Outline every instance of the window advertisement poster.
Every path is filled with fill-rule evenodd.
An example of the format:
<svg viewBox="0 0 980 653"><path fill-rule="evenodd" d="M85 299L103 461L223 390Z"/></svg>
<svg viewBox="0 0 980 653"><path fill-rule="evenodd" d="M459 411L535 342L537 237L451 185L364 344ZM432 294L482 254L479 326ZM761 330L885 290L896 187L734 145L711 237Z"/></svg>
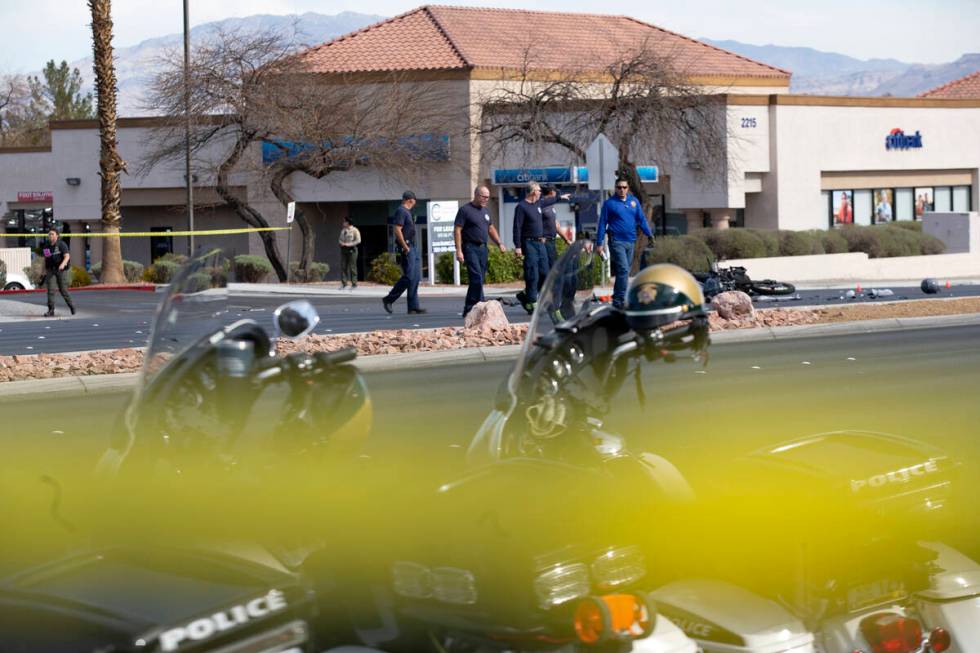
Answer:
<svg viewBox="0 0 980 653"><path fill-rule="evenodd" d="M892 189L878 189L874 191L875 205L875 210L874 223L890 222L894 220L894 201Z"/></svg>
<svg viewBox="0 0 980 653"><path fill-rule="evenodd" d="M933 188L915 188L914 191L916 197L915 208L915 220L921 220L926 212L930 212L934 210L934 199Z"/></svg>
<svg viewBox="0 0 980 653"><path fill-rule="evenodd" d="M832 207L835 225L848 224L853 224L853 210L852 195L851 191L832 191Z"/></svg>

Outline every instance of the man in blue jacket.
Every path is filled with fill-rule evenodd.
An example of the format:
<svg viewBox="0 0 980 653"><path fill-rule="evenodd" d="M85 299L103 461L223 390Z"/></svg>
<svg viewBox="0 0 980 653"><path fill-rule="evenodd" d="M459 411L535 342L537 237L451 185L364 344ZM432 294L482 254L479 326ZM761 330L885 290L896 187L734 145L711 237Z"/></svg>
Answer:
<svg viewBox="0 0 980 653"><path fill-rule="evenodd" d="M652 241L653 237L639 202L629 191L628 181L618 178L615 185L615 194L603 203L598 224L596 240L597 250L601 255L604 250L604 239L608 232L612 274L615 278L613 300L614 307L623 308L635 243L637 236L637 227Z"/></svg>

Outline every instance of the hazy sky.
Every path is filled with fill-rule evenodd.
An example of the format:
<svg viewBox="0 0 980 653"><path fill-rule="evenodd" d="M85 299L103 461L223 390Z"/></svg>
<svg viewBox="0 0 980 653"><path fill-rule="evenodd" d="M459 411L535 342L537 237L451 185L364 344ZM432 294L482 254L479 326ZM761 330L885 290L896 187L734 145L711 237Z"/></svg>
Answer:
<svg viewBox="0 0 980 653"><path fill-rule="evenodd" d="M676 1L624 0L610 4L578 0L541 0L531 3L508 0L443 0L443 4L488 6L626 14L690 36L737 40L749 43L806 46L863 58L893 58L916 63L938 63L954 60L964 53L980 51L980 0L698 0ZM86 0L0 0L0 24L5 27L0 49L0 72L25 72L39 69L48 58L74 60L87 56L90 49L89 17ZM267 0L190 0L192 25L236 15L301 13L309 10L330 15L346 10L392 16L420 5L424 0ZM113 0L116 47L134 45L146 39L182 30L182 0Z"/></svg>

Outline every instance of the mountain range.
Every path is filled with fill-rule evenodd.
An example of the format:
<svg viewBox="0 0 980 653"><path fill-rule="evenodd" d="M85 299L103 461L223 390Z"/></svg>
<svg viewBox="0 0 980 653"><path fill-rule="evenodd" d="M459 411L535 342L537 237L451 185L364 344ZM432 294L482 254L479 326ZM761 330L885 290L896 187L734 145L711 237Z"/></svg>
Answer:
<svg viewBox="0 0 980 653"><path fill-rule="evenodd" d="M891 59L860 60L846 55L802 47L748 44L736 41L701 38L706 42L752 59L792 71L791 92L820 95L913 96L980 69L980 53L965 54L953 62L942 64L920 64ZM277 31L291 35L302 45L318 44L384 19L384 16L347 12L331 15L310 12L299 15L256 15L207 23L194 27L191 31L192 44L206 42L220 31ZM123 116L153 115L153 107L143 106L143 90L167 57L180 56L183 35L172 34L143 41L135 46L116 48L116 59L119 90L119 113ZM91 80L92 60L87 58L72 62L87 81Z"/></svg>
<svg viewBox="0 0 980 653"><path fill-rule="evenodd" d="M273 31L295 39L299 45L316 45L386 18L381 16L348 12L330 15L309 12L299 15L256 15L205 23L191 29L191 44L207 42L220 32L246 32ZM182 56L183 34L172 34L146 40L134 46L116 48L115 55L119 95L118 100L118 114L126 117L157 114L152 107L144 106L143 93L150 81L166 60ZM71 66L78 68L86 82L83 92L92 91L92 57L71 62Z"/></svg>
<svg viewBox="0 0 980 653"><path fill-rule="evenodd" d="M815 95L914 96L980 69L980 52L965 54L953 62L941 64L921 64L904 62L894 59L878 59L862 60L836 53L820 51L812 48L769 45L759 46L728 40L715 40L702 37L702 41L758 61L792 71L790 92Z"/></svg>

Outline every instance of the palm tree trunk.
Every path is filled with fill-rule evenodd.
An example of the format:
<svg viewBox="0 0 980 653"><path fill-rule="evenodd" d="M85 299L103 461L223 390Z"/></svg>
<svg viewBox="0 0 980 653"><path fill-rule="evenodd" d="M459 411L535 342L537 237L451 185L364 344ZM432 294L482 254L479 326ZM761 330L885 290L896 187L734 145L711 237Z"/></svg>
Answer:
<svg viewBox="0 0 980 653"><path fill-rule="evenodd" d="M112 40L112 22L110 10L111 0L87 0L92 16L94 68L100 129L100 174L101 180L102 230L106 235L103 250L102 273L101 279L103 283L116 284L125 282L122 260L119 233L121 229L121 217L120 210L121 192L119 176L126 166L118 152L117 129L117 86L113 59Z"/></svg>

